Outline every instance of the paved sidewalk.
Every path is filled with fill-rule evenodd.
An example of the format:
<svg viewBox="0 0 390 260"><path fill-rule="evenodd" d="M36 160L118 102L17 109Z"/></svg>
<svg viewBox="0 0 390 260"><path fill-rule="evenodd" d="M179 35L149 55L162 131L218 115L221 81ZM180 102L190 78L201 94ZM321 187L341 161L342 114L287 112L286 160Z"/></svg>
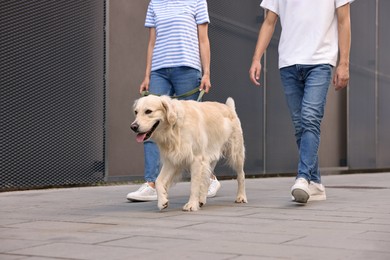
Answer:
<svg viewBox="0 0 390 260"><path fill-rule="evenodd" d="M19 259L92 259L96 260L129 259L213 259L383 259L390 259L390 173L323 176L323 181L327 188L328 201L310 203L302 205L291 202L289 190L294 181L292 177L286 177L246 180L249 204L235 204L236 180L222 181L222 187L217 196L213 198L198 212L184 212L180 210L188 198L189 190L189 182L180 182L171 189L169 208L160 212L155 202L135 203L127 202L125 198L126 194L137 189L140 185L128 185L24 191L0 193L0 260Z"/></svg>

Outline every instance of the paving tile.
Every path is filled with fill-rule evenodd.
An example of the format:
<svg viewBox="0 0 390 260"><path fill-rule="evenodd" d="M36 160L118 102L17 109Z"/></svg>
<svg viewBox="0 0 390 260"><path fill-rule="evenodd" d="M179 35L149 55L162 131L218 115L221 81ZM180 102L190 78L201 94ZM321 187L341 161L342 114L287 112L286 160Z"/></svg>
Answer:
<svg viewBox="0 0 390 260"><path fill-rule="evenodd" d="M0 229L0 239L19 239L19 243L22 244L27 243L27 241L40 241L42 245L44 241L45 242L70 242L77 243L92 244L104 242L122 238L130 235L114 234L102 234L90 232L84 232L68 230L48 229L30 229L26 228L18 229L12 228L14 229Z"/></svg>
<svg viewBox="0 0 390 260"><path fill-rule="evenodd" d="M4 254L0 253L0 259L3 260L23 260L27 258L24 256L16 255Z"/></svg>
<svg viewBox="0 0 390 260"><path fill-rule="evenodd" d="M47 244L45 242L34 240L14 239L12 239L0 238L0 253L6 253L14 250L27 248L35 246Z"/></svg>
<svg viewBox="0 0 390 260"><path fill-rule="evenodd" d="M376 241L385 241L390 242L390 232L372 231L368 231L366 232L360 233L357 235L353 237L357 239ZM390 247L390 244L389 245Z"/></svg>
<svg viewBox="0 0 390 260"><path fill-rule="evenodd" d="M390 253L389 241L378 241L357 239L347 236L340 232L339 233L335 233L331 236L317 230L311 234L298 239L296 239L287 243L288 244L299 246L314 246L332 249L347 249L351 250L372 251L382 252L386 253Z"/></svg>
<svg viewBox="0 0 390 260"><path fill-rule="evenodd" d="M139 254L140 255L145 255L154 250L152 249L146 249L115 247L108 247L96 245L89 245L70 243L54 243L51 244L39 246L16 250L9 252L14 254L34 256L41 257L56 257L60 258L83 259L87 260L106 259L114 260L119 259L129 259L130 256Z"/></svg>

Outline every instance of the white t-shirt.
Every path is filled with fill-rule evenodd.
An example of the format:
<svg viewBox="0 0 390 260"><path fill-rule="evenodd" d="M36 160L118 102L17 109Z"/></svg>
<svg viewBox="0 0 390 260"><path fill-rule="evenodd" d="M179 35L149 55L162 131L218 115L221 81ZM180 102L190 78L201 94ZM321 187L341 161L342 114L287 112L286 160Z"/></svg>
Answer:
<svg viewBox="0 0 390 260"><path fill-rule="evenodd" d="M337 62L338 50L338 34L336 9L348 3L354 2L352 0L262 0L260 6L277 14L280 19L282 30L279 45L279 68L281 68L297 64L309 65L322 64L330 64L335 66Z"/></svg>

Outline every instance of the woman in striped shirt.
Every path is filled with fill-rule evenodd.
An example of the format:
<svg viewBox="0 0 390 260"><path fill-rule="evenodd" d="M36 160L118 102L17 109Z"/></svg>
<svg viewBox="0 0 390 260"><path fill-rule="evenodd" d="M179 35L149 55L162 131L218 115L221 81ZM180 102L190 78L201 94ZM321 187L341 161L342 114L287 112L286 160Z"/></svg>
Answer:
<svg viewBox="0 0 390 260"><path fill-rule="evenodd" d="M144 91L159 95L182 95L196 88L208 92L211 86L210 79L210 48L208 34L209 15L206 0L151 0L148 7L145 23L145 27L149 28L149 37L145 77L140 86L140 94ZM127 195L127 199L134 201L146 201L157 200L157 194L155 188L155 184L160 168L160 157L157 145L152 141L145 141L144 146L145 166L144 175L146 183L141 186L138 190ZM213 198L220 187L218 180L213 175L207 196ZM183 98L197 100L199 92Z"/></svg>

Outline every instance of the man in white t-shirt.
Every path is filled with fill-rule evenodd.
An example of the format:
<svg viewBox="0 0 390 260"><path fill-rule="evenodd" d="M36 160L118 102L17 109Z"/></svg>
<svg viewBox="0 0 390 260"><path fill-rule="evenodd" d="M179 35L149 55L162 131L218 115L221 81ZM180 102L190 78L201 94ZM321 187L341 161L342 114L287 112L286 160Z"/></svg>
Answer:
<svg viewBox="0 0 390 260"><path fill-rule="evenodd" d="M333 76L333 83L336 90L346 87L349 80L349 58L351 37L350 28L350 3L354 0L263 0L260 6L267 10L266 17L260 29L258 38L249 74L250 79L255 85L260 86L261 59L272 37L278 17L280 18L282 30L279 45L279 66L282 83L295 130L295 135L299 153L299 159L297 175L295 182L291 189L293 200L299 203L315 200L326 200L325 188L321 183L321 178L318 163L318 151L320 139L320 127L323 116L327 93L332 76L333 67L337 66Z"/></svg>

